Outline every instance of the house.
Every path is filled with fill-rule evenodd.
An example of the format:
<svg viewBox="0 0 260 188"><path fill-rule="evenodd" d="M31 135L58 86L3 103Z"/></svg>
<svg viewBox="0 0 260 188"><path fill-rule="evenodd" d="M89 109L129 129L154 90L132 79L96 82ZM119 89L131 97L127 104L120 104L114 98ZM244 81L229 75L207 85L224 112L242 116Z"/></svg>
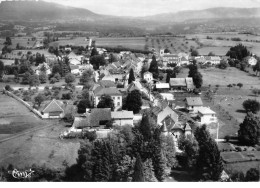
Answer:
<svg viewBox="0 0 260 188"><path fill-rule="evenodd" d="M152 82L153 78L153 74L152 73L147 71L147 73L146 71L143 75L144 79L145 80L149 83Z"/></svg>
<svg viewBox="0 0 260 188"><path fill-rule="evenodd" d="M80 75L81 73L79 69L79 66L77 65L70 65L71 73L75 75Z"/></svg>
<svg viewBox="0 0 260 188"><path fill-rule="evenodd" d="M100 82L99 80L99 85L103 87L104 88L116 88L116 84L113 82L109 80L101 80Z"/></svg>
<svg viewBox="0 0 260 188"><path fill-rule="evenodd" d="M181 65L188 65L189 64L189 60L187 58L183 57L181 57L180 64Z"/></svg>
<svg viewBox="0 0 260 188"><path fill-rule="evenodd" d="M113 121L113 124L116 125L122 126L126 125L130 125L133 126L133 122L134 116L133 111L117 111L115 112L111 112L111 117Z"/></svg>
<svg viewBox="0 0 260 188"><path fill-rule="evenodd" d="M185 90L187 88L187 84L186 83L185 78L170 78L170 84L171 90Z"/></svg>
<svg viewBox="0 0 260 188"><path fill-rule="evenodd" d="M138 83L134 81L130 84L128 84L127 89L128 94L129 93L133 91L133 90L137 90L141 92L141 87L140 89L141 86L137 84Z"/></svg>
<svg viewBox="0 0 260 188"><path fill-rule="evenodd" d="M182 52L180 52L179 54L178 52L178 56L181 58L185 58L185 59L189 60L189 54Z"/></svg>
<svg viewBox="0 0 260 188"><path fill-rule="evenodd" d="M160 92L164 92L163 91L165 92L169 90L170 88L170 87L169 83L157 83L155 86L156 90Z"/></svg>
<svg viewBox="0 0 260 188"><path fill-rule="evenodd" d="M43 72L47 73L46 74L46 75L50 75L51 74L51 70L48 64L47 63L43 63L39 65L38 66L35 71L36 74L39 75Z"/></svg>
<svg viewBox="0 0 260 188"><path fill-rule="evenodd" d="M95 89L96 90L90 91L91 99L96 108L101 98L101 96L105 94L111 96L114 102L115 109L122 107L122 93L116 88L105 88L101 86L100 86Z"/></svg>
<svg viewBox="0 0 260 188"><path fill-rule="evenodd" d="M90 125L90 127L105 127L105 126L111 119L111 109L109 108L95 108L91 109L89 121Z"/></svg>
<svg viewBox="0 0 260 188"><path fill-rule="evenodd" d="M213 123L217 123L218 121L216 115L216 113L209 108L205 107L200 107L199 109L198 107L198 112L199 122L201 125L205 124L207 125Z"/></svg>
<svg viewBox="0 0 260 188"><path fill-rule="evenodd" d="M72 58L74 59L69 59L69 63L72 65L81 65L81 61L77 59L76 59Z"/></svg>
<svg viewBox="0 0 260 188"><path fill-rule="evenodd" d="M203 103L200 97L186 97L185 102L186 100L186 108L189 112L189 113L193 114L197 114L199 109L202 107L203 107Z"/></svg>
<svg viewBox="0 0 260 188"><path fill-rule="evenodd" d="M163 55L163 62L167 64L177 64L175 65L180 66L181 59L178 55L174 54L165 54L167 55Z"/></svg>
<svg viewBox="0 0 260 188"><path fill-rule="evenodd" d="M213 65L215 65L220 64L221 58L218 56L206 56L205 58L205 62L206 64L209 63Z"/></svg>
<svg viewBox="0 0 260 188"><path fill-rule="evenodd" d="M170 84L171 90L183 90L192 91L195 87L193 82L193 78L188 77L186 78L170 78Z"/></svg>
<svg viewBox="0 0 260 188"><path fill-rule="evenodd" d="M173 124L177 122L178 122L178 116L176 112L174 112L168 105L165 107L160 107L156 106L151 109L152 118L153 117L154 117L157 124L158 125L160 125L165 122L169 124Z"/></svg>
<svg viewBox="0 0 260 188"><path fill-rule="evenodd" d="M58 101L54 99L42 110L42 118L44 119L48 119L48 118L52 119L57 118L63 118L64 116L64 110L61 106L63 105L62 101Z"/></svg>

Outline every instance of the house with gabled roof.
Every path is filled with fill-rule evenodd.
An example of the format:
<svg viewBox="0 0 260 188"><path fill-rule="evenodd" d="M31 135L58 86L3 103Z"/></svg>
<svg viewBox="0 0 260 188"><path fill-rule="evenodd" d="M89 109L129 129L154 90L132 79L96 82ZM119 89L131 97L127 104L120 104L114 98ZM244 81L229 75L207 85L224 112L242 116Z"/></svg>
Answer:
<svg viewBox="0 0 260 188"><path fill-rule="evenodd" d="M214 111L207 107L202 107L198 109L198 112L199 122L201 125L205 124L207 125L213 123L217 123L218 121L216 115L216 113Z"/></svg>
<svg viewBox="0 0 260 188"><path fill-rule="evenodd" d="M114 102L115 109L122 107L122 93L116 88L105 88L101 86L99 86L92 90L90 92L90 97L92 101L91 102L93 103L94 107L97 107L98 104L101 99L101 96L105 94L106 95L110 95Z"/></svg>
<svg viewBox="0 0 260 188"><path fill-rule="evenodd" d="M58 101L55 99L53 99L50 103L46 105L46 106L42 111L42 117L43 119L47 119L50 118L48 119L63 118L64 116L64 109L62 108L63 104L63 102L62 101Z"/></svg>
<svg viewBox="0 0 260 188"><path fill-rule="evenodd" d="M193 91L191 90L195 89L194 82L193 83L193 78L188 77L186 78L170 78L170 82L169 83L172 90L182 90Z"/></svg>
<svg viewBox="0 0 260 188"><path fill-rule="evenodd" d="M166 107L164 106L158 107L160 106L156 106L151 109L151 112L152 116L155 120L158 126L159 125L160 125L167 120L170 121L167 119L171 119L171 124L173 124L177 122L178 122L178 114L175 112L167 105Z"/></svg>
<svg viewBox="0 0 260 188"><path fill-rule="evenodd" d="M129 125L133 126L133 122L134 116L133 111L118 111L114 112L111 112L111 117L113 121L113 124L116 125L120 126Z"/></svg>
<svg viewBox="0 0 260 188"><path fill-rule="evenodd" d="M189 112L189 113L193 114L197 114L199 109L202 107L203 107L203 103L200 97L186 97L185 102L186 100L186 108Z"/></svg>

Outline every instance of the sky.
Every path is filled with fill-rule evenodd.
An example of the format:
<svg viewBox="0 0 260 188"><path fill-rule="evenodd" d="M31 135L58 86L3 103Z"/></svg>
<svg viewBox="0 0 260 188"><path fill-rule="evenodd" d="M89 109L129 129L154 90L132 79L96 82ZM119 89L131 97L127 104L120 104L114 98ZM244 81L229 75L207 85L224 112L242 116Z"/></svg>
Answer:
<svg viewBox="0 0 260 188"><path fill-rule="evenodd" d="M163 13L176 12L184 10L199 10L208 8L219 7L238 7L245 8L260 7L260 0L44 0L46 1L53 2L65 5L83 8L85 8L96 13L109 15L124 16L143 16L159 14Z"/></svg>

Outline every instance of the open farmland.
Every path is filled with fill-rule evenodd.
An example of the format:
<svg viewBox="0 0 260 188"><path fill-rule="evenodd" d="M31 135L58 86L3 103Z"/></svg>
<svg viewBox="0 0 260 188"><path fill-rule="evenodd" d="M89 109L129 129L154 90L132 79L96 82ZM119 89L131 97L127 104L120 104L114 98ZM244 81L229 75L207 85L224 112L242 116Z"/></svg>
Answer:
<svg viewBox="0 0 260 188"><path fill-rule="evenodd" d="M36 41L32 41L31 38L32 37L13 37L11 38L12 42L12 45L10 47L13 49L15 49L18 43L19 43L20 46L31 48L34 46ZM0 47L2 46L3 48L5 40L6 39L0 39Z"/></svg>
<svg viewBox="0 0 260 188"><path fill-rule="evenodd" d="M97 38L93 40L96 40L96 44L97 46L108 47L121 47L135 49L140 50L144 50L145 44L145 38L143 37L132 37L128 38Z"/></svg>
<svg viewBox="0 0 260 188"><path fill-rule="evenodd" d="M0 95L0 138L2 138L10 136L10 135L22 132L31 128L43 126L48 125L48 121L40 120L37 116L32 113L24 106L20 103L14 99L5 95L1 94Z"/></svg>
<svg viewBox="0 0 260 188"><path fill-rule="evenodd" d="M68 45L77 46L81 46L86 47L88 44L88 42L85 37L76 37L78 38L64 40L54 41L56 42L52 42L48 45L53 46L59 46L57 45L64 46Z"/></svg>
<svg viewBox="0 0 260 188"><path fill-rule="evenodd" d="M242 104L245 100L250 99L256 99L260 102L260 96L256 97L252 95L252 88L260 89L260 79L248 73L244 72L232 67L229 67L225 70L215 68L201 69L199 70L203 76L203 86L207 88L210 84L211 89L215 89L217 84L219 86L217 92L215 100L211 102L205 98L203 92L201 96L203 100L204 106L208 106L216 112L218 117L220 121L219 138L223 138L227 135L235 135L239 129L239 125L243 120L246 114L243 109ZM242 82L243 86L240 90L237 86L229 89L227 86L229 84L236 84ZM188 74L188 69L182 69L182 72L176 77L186 77ZM260 112L257 114L260 115Z"/></svg>
<svg viewBox="0 0 260 188"><path fill-rule="evenodd" d="M52 168L62 168L65 161L70 165L76 163L77 153L80 145L78 140L62 140L59 138L59 134L67 129L62 123L56 122L53 126L36 132L27 134L7 141L0 144L0 166L6 167L10 164L12 164L17 168L23 168L34 164L41 165L46 164L47 167Z"/></svg>
<svg viewBox="0 0 260 188"><path fill-rule="evenodd" d="M147 45L149 49L153 49L157 52L159 52L161 48L162 49L169 49L171 53L187 52L188 53L191 47L192 48L198 48L199 46L196 41L190 40L186 40L185 38L181 37L151 37L146 39L146 45Z"/></svg>

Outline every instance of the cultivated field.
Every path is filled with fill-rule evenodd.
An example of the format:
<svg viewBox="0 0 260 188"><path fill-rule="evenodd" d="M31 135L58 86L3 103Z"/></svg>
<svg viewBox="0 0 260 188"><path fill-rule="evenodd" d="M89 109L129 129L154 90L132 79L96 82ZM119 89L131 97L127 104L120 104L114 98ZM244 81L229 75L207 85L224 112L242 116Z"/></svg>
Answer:
<svg viewBox="0 0 260 188"><path fill-rule="evenodd" d="M252 88L256 88L260 89L260 81L259 77L256 77L232 67L230 67L225 70L215 68L201 69L199 70L203 76L203 86L208 88L211 84L211 89L215 89L217 84L220 88L217 90L216 99L210 102L207 98L204 97L204 91L201 96L203 100L204 106L208 106L217 113L217 116L220 121L219 138L223 138L227 135L236 135L239 128L239 125L243 120L246 114L243 109L242 104L245 100L250 99L256 99L260 102L260 97L256 97L252 95ZM240 90L237 86L229 89L227 86L229 84L236 84L242 82L243 86ZM188 74L188 69L183 69L181 73L176 77L186 77ZM214 131L217 127L209 127Z"/></svg>
<svg viewBox="0 0 260 188"><path fill-rule="evenodd" d="M17 44L19 43L20 46L27 47L33 47L36 41L32 41L31 38L32 37L13 37L11 38L12 42L11 48L14 49L15 49ZM1 47L1 50L4 45L5 39L1 38L0 41L0 49ZM29 38L29 42L28 40Z"/></svg>

